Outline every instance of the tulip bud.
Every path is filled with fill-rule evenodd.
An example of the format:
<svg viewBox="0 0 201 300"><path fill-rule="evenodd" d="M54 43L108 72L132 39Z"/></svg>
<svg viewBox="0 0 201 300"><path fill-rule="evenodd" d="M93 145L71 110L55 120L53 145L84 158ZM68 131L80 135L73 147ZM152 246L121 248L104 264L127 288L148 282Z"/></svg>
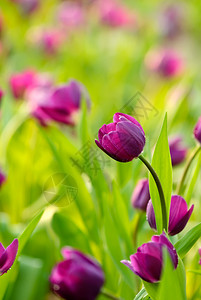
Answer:
<svg viewBox="0 0 201 300"><path fill-rule="evenodd" d="M137 253L130 256L130 261L124 260L120 261L128 267L137 275L142 279L146 281L151 283L158 282L161 276L163 265L163 250L165 247L168 251L172 260L175 269L177 268L178 262L178 257L175 249L169 241L164 233L158 236L157 235L152 237L151 242L146 243L141 246L137 249Z"/></svg>
<svg viewBox="0 0 201 300"><path fill-rule="evenodd" d="M201 248L199 248L198 252L201 258ZM199 263L201 266L201 259L200 257Z"/></svg>
<svg viewBox="0 0 201 300"><path fill-rule="evenodd" d="M8 271L10 269L14 262L17 254L18 248L18 239L14 239L12 243L5 249L1 243L0 244L0 275L2 275Z"/></svg>
<svg viewBox="0 0 201 300"><path fill-rule="evenodd" d="M0 103L2 99L4 94L2 90L0 88Z"/></svg>
<svg viewBox="0 0 201 300"><path fill-rule="evenodd" d="M145 62L148 69L166 78L171 78L177 76L181 74L183 70L183 62L179 56L178 54L171 50L158 50L160 51L155 51L148 53Z"/></svg>
<svg viewBox="0 0 201 300"><path fill-rule="evenodd" d="M105 1L101 0L100 3L99 11L101 20L102 23L108 26L113 27L120 27L131 26L136 23L135 22L135 17L133 13L132 15L128 8L121 5L117 2L113 0L107 0Z"/></svg>
<svg viewBox="0 0 201 300"><path fill-rule="evenodd" d="M180 165L178 164L182 163L185 159L187 154L187 148L181 145L182 139L179 137L173 139L169 142L170 156L171 154L172 166Z"/></svg>
<svg viewBox="0 0 201 300"><path fill-rule="evenodd" d="M17 99L23 98L24 95L28 88L32 87L36 82L36 73L33 71L28 71L30 70L19 73L13 74L10 79L10 87L14 97Z"/></svg>
<svg viewBox="0 0 201 300"><path fill-rule="evenodd" d="M104 275L102 270L98 263L94 260L80 252L71 248L67 247L63 248L62 252L64 260L56 265L53 269L50 277L50 281L52 286L53 291L58 295L65 299L78 300L76 299L89 300L95 300L99 293L102 286L104 282Z"/></svg>
<svg viewBox="0 0 201 300"><path fill-rule="evenodd" d="M99 141L95 140L98 147L111 157L116 160L122 162L128 162L138 157L143 150L145 143L145 135L143 129L139 123L132 117L128 115L121 113L115 113L113 117L113 123L106 125L104 124L99 130L98 135Z"/></svg>
<svg viewBox="0 0 201 300"><path fill-rule="evenodd" d="M6 180L6 176L0 169L0 188Z"/></svg>
<svg viewBox="0 0 201 300"><path fill-rule="evenodd" d="M137 184L135 188L131 199L132 205L134 208L139 209L146 212L147 205L150 199L149 186L149 184L148 179L141 179Z"/></svg>
<svg viewBox="0 0 201 300"><path fill-rule="evenodd" d="M194 129L194 136L196 140L200 143L201 143L201 117L200 117Z"/></svg>
<svg viewBox="0 0 201 300"><path fill-rule="evenodd" d="M183 230L187 223L192 213L194 206L193 204L189 210L188 209L187 204L185 200L180 196L176 195L171 196L170 212L169 217L168 234L173 236L177 234ZM149 224L151 228L156 229L156 224L155 215L152 202L150 200L147 206L147 219Z"/></svg>
<svg viewBox="0 0 201 300"><path fill-rule="evenodd" d="M46 125L49 121L53 120L59 123L70 125L75 125L74 114L79 111L81 104L82 97L85 97L88 107L90 107L90 100L87 92L84 86L80 82L72 80L67 84L56 87L48 88L33 90L29 95L30 104L32 107L32 112L33 116L39 120L42 125Z"/></svg>

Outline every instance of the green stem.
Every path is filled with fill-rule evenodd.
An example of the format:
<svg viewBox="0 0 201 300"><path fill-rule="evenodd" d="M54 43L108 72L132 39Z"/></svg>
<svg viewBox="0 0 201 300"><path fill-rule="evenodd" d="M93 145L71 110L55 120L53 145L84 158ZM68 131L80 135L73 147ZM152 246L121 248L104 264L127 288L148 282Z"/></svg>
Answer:
<svg viewBox="0 0 201 300"><path fill-rule="evenodd" d="M119 300L121 299L108 292L104 290L100 290L102 291L100 293L104 296L110 299L115 300Z"/></svg>
<svg viewBox="0 0 201 300"><path fill-rule="evenodd" d="M155 182L159 193L161 205L162 216L163 226L163 230L164 228L166 232L167 230L167 225L168 227L167 220L167 212L166 207L165 198L162 186L157 174L149 162L141 155L137 157L145 164L145 165L151 173L153 178Z"/></svg>
<svg viewBox="0 0 201 300"><path fill-rule="evenodd" d="M193 161L201 149L201 148L200 144L198 147L196 147L188 161L185 168L181 179L178 185L176 192L176 194L180 195L182 191L188 171Z"/></svg>

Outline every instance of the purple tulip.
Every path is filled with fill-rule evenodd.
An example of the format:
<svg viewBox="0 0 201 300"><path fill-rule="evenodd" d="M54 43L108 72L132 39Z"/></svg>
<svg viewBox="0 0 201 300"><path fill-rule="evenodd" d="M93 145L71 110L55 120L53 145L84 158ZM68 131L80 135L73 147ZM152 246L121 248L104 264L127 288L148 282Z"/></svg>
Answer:
<svg viewBox="0 0 201 300"><path fill-rule="evenodd" d="M0 244L0 275L2 275L8 271L10 269L14 262L17 254L18 248L18 239L14 239L12 243L5 249L1 243Z"/></svg>
<svg viewBox="0 0 201 300"><path fill-rule="evenodd" d="M85 19L83 7L78 3L71 3L63 2L59 7L57 15L57 18L60 23L69 29L70 29L83 25Z"/></svg>
<svg viewBox="0 0 201 300"><path fill-rule="evenodd" d="M146 63L148 69L157 73L163 77L168 78L170 78L175 77L181 74L183 70L183 62L180 57L177 53L171 50L160 50L158 51L152 51L147 55L145 63Z"/></svg>
<svg viewBox="0 0 201 300"><path fill-rule="evenodd" d="M144 280L151 283L158 282L161 276L163 265L163 248L166 248L168 251L172 260L175 270L178 264L178 257L175 249L169 241L164 233L158 236L157 235L152 237L151 242L146 243L141 246L137 249L137 253L130 256L130 261L124 260L120 261L132 270L133 272Z"/></svg>
<svg viewBox="0 0 201 300"><path fill-rule="evenodd" d="M169 145L170 153L173 167L174 166L179 165L181 163L185 160L187 153L187 148L185 147L181 144L182 140L181 137L177 137L171 140L170 139Z"/></svg>
<svg viewBox="0 0 201 300"><path fill-rule="evenodd" d="M85 300L94 300L99 295L100 290L104 283L104 274L101 268L97 262L89 257L78 251L74 249L66 247L67 248L63 248L62 252L64 260L57 264L53 269L50 277L50 281L52 286L53 291L58 295L65 299L70 300L78 300L76 299Z"/></svg>
<svg viewBox="0 0 201 300"><path fill-rule="evenodd" d="M32 112L33 116L39 120L42 125L46 125L53 120L59 123L70 125L75 125L74 114L79 111L81 104L82 96L86 99L88 107L90 107L90 100L87 92L84 86L79 82L72 79L68 84L62 85L57 87L37 89L32 91L29 96L30 104L32 107Z"/></svg>
<svg viewBox="0 0 201 300"><path fill-rule="evenodd" d="M135 24L135 19L134 14L130 14L132 13L125 7L121 5L116 1L112 0L108 0L104 1L102 0L100 1L99 10L101 21L102 23L108 26L115 27L120 27L131 26Z"/></svg>
<svg viewBox="0 0 201 300"><path fill-rule="evenodd" d="M186 225L191 215L194 208L193 204L189 210L186 202L182 197L177 195L173 195L171 198L170 212L169 216L168 233L170 235L175 235L182 231ZM147 206L147 219L151 228L156 229L156 224L155 215L152 202L150 200Z"/></svg>
<svg viewBox="0 0 201 300"><path fill-rule="evenodd" d="M35 72L30 70L25 71L20 73L13 74L10 79L10 87L14 97L17 99L19 99L23 98L25 93L28 89L36 84L37 76Z"/></svg>
<svg viewBox="0 0 201 300"><path fill-rule="evenodd" d="M6 180L6 176L1 170L0 168L0 188Z"/></svg>
<svg viewBox="0 0 201 300"><path fill-rule="evenodd" d="M201 143L201 117L200 117L194 129L194 136L196 140L200 143Z"/></svg>
<svg viewBox="0 0 201 300"><path fill-rule="evenodd" d="M34 11L38 9L39 5L39 0L11 0L14 2L19 5L19 6L24 14L30 14L34 12Z"/></svg>
<svg viewBox="0 0 201 300"><path fill-rule="evenodd" d="M134 208L139 209L146 212L147 205L150 199L149 186L149 184L148 179L141 179L137 184L135 188L131 199L132 205Z"/></svg>
<svg viewBox="0 0 201 300"><path fill-rule="evenodd" d="M3 90L0 89L0 103L4 95Z"/></svg>
<svg viewBox="0 0 201 300"><path fill-rule="evenodd" d="M99 141L95 140L98 147L111 157L116 160L122 162L128 162L138 157L143 150L145 143L145 135L143 129L139 123L132 117L128 115L121 113L115 113L113 117L113 123L106 125L104 124L99 130L98 135Z"/></svg>
<svg viewBox="0 0 201 300"><path fill-rule="evenodd" d="M182 31L182 30L184 19L183 13L181 5L176 4L169 4L165 9L160 15L160 29L163 35L168 38L173 38L178 36Z"/></svg>

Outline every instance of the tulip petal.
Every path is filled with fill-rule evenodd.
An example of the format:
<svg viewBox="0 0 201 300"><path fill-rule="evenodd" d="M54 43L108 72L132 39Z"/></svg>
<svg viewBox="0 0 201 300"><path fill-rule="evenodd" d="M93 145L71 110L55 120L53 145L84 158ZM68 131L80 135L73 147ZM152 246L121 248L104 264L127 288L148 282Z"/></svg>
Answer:
<svg viewBox="0 0 201 300"><path fill-rule="evenodd" d="M5 252L7 256L6 260L3 266L1 267L0 272L1 274L5 273L10 269L14 262L17 254L18 248L18 239L14 239L12 243L6 248Z"/></svg>
<svg viewBox="0 0 201 300"><path fill-rule="evenodd" d="M143 132L144 134L144 131L142 127L138 121L137 123L137 120L131 116L126 114L120 113L115 113L113 117L113 121L116 123L123 121L130 121L139 127Z"/></svg>
<svg viewBox="0 0 201 300"><path fill-rule="evenodd" d="M133 265L132 267L131 261L125 260L121 260L121 264L122 263L127 266L130 270L134 272Z"/></svg>
<svg viewBox="0 0 201 300"><path fill-rule="evenodd" d="M156 230L156 222L154 210L153 205L151 199L150 199L148 203L146 213L147 219L149 224L152 229Z"/></svg>

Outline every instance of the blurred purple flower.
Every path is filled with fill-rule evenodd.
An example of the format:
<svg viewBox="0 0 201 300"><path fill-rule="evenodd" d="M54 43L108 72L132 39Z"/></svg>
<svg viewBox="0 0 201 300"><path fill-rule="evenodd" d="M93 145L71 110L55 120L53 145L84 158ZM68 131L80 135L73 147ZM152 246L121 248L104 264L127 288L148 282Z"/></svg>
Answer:
<svg viewBox="0 0 201 300"><path fill-rule="evenodd" d="M40 27L35 27L28 31L27 38L30 43L35 47L36 47L44 51L47 55L52 55L56 54L61 46L65 39L65 37L61 30L49 28L48 29Z"/></svg>
<svg viewBox="0 0 201 300"><path fill-rule="evenodd" d="M170 140L169 142L170 156L171 154L172 165L175 166L181 163L185 160L187 153L188 149L182 145L182 139L181 137L177 137L175 138Z"/></svg>
<svg viewBox="0 0 201 300"><path fill-rule="evenodd" d="M201 257L201 248L199 248L198 252ZM200 257L199 263L201 266L201 259Z"/></svg>
<svg viewBox="0 0 201 300"><path fill-rule="evenodd" d="M30 70L29 70L22 71L24 72L13 74L10 78L10 87L14 97L17 99L21 99L24 98L25 94L26 93L30 90L38 86L45 87L50 85L51 83L51 79L45 74L39 74L34 71Z"/></svg>
<svg viewBox="0 0 201 300"><path fill-rule="evenodd" d="M99 6L99 13L103 24L113 27L118 27L131 26L135 24L135 18L134 14L131 14L130 10L116 1L114 0L101 0Z"/></svg>
<svg viewBox="0 0 201 300"><path fill-rule="evenodd" d="M121 113L115 113L113 117L113 123L106 125L104 124L99 130L98 135L99 141L95 140L98 147L111 157L116 160L122 162L128 162L138 157L143 150L145 143L145 135L143 129L139 123L132 117L128 115Z"/></svg>
<svg viewBox="0 0 201 300"><path fill-rule="evenodd" d="M32 90L29 94L29 100L33 116L39 120L42 125L47 126L48 122L53 120L59 123L70 125L75 125L75 118L74 120L75 113L79 111L80 109L82 97L86 100L88 107L90 107L90 101L88 93L85 87L79 82L75 80L71 80L69 83L57 87L47 88L40 88Z"/></svg>
<svg viewBox="0 0 201 300"><path fill-rule="evenodd" d="M168 233L168 234L172 236L177 234L183 230L187 223L191 215L194 208L193 204L189 210L186 202L182 197L177 195L173 195L171 198L170 212L169 216ZM156 229L156 224L155 215L153 207L152 201L150 200L147 206L147 219L149 224L151 228Z"/></svg>
<svg viewBox="0 0 201 300"><path fill-rule="evenodd" d="M148 179L140 179L135 188L131 199L132 205L134 208L139 209L146 212L146 208L149 201L150 200L149 185Z"/></svg>
<svg viewBox="0 0 201 300"><path fill-rule="evenodd" d="M6 175L3 173L1 169L0 170L0 188L6 180Z"/></svg>
<svg viewBox="0 0 201 300"><path fill-rule="evenodd" d="M200 143L201 143L201 117L200 117L194 129L194 136L196 140Z"/></svg>
<svg viewBox="0 0 201 300"><path fill-rule="evenodd" d="M181 74L184 68L183 62L181 58L177 53L172 50L161 50L157 51L153 51L149 52L147 56L146 55L145 63L148 69L157 73L162 76L166 78L170 78L175 77Z"/></svg>
<svg viewBox="0 0 201 300"><path fill-rule="evenodd" d="M18 248L18 239L14 239L12 243L5 249L1 243L0 244L0 275L2 275L8 271L10 269L14 262L17 254Z"/></svg>
<svg viewBox="0 0 201 300"><path fill-rule="evenodd" d="M157 235L152 237L151 242L146 243L141 246L137 249L137 253L130 256L130 261L124 260L120 261L128 267L137 275L142 279L146 281L151 283L158 282L161 276L163 265L163 250L165 247L168 251L172 260L175 269L177 268L178 262L178 257L175 249L169 241L164 233L158 236Z"/></svg>
<svg viewBox="0 0 201 300"><path fill-rule="evenodd" d="M30 14L37 10L39 6L39 0L12 0L10 1L14 2L19 5L20 8L24 14Z"/></svg>
<svg viewBox="0 0 201 300"><path fill-rule="evenodd" d="M181 5L176 4L171 4L167 6L166 6L164 10L161 12L160 17L159 23L161 32L165 37L169 38L173 38L177 36L181 33L183 25L184 19L183 21L183 16L182 9Z"/></svg>
<svg viewBox="0 0 201 300"><path fill-rule="evenodd" d="M4 95L4 94L2 89L0 89L0 103L2 99Z"/></svg>
<svg viewBox="0 0 201 300"><path fill-rule="evenodd" d="M60 262L53 268L50 278L51 285L54 292L61 297L68 300L75 300L79 299L86 300L95 300L99 293L101 288L104 283L104 274L101 268L97 262L84 254L75 249L66 247L67 248L63 248L62 253L65 260Z"/></svg>
<svg viewBox="0 0 201 300"><path fill-rule="evenodd" d="M63 2L63 3L59 5L57 14L57 18L60 24L64 25L68 29L72 29L72 28L80 26L84 24L85 20L85 16L83 8L81 4L70 2L72 3L67 2Z"/></svg>

